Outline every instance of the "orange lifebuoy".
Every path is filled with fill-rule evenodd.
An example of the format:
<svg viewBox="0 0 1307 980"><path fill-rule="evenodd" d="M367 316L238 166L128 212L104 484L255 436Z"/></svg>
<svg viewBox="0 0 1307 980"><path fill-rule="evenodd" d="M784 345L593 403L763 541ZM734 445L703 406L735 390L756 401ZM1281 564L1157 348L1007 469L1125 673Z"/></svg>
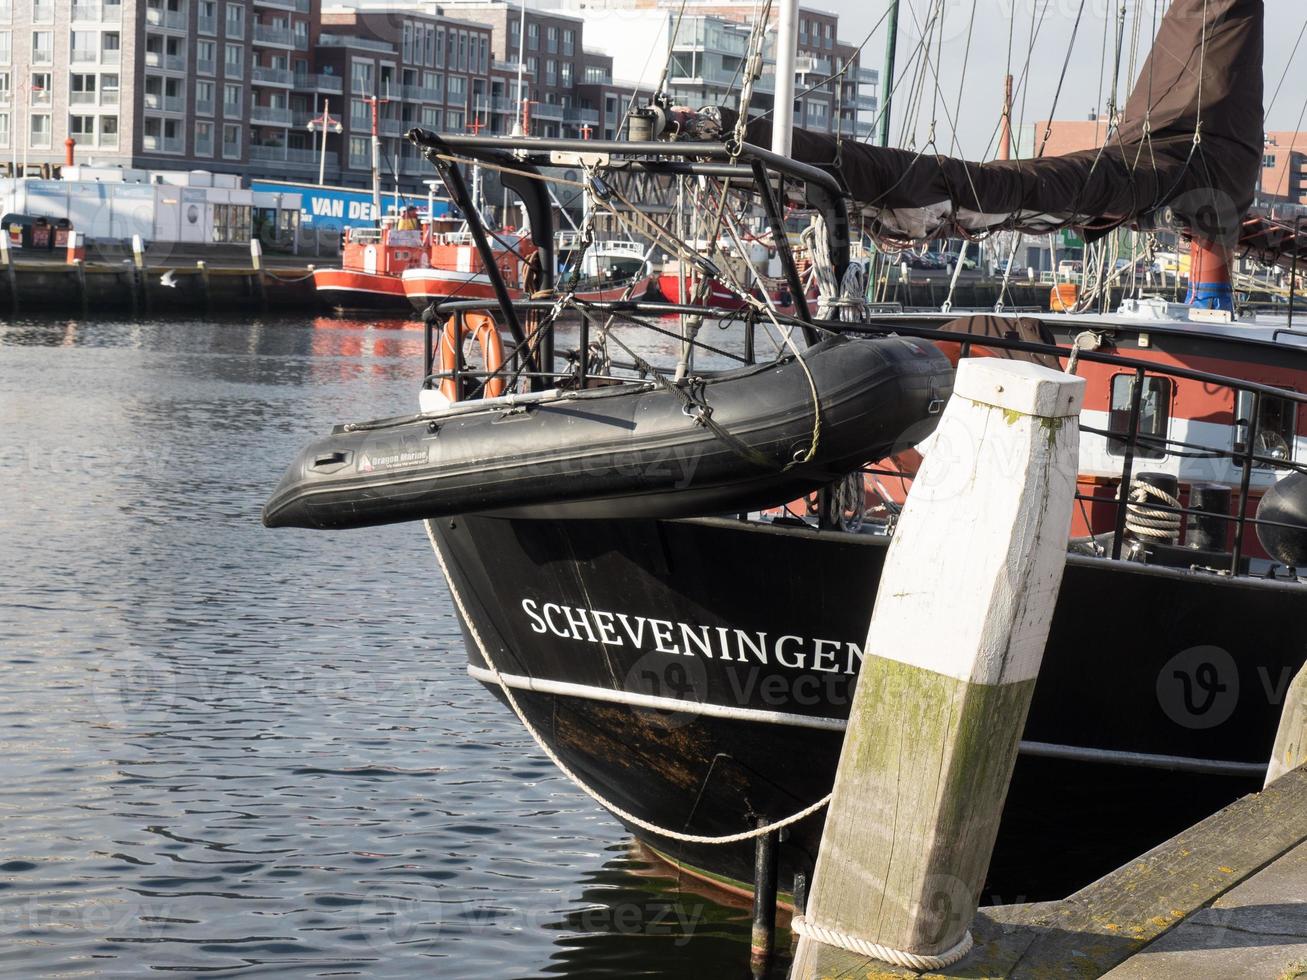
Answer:
<svg viewBox="0 0 1307 980"><path fill-rule="evenodd" d="M457 380L452 376L459 364L459 353L463 340L463 330L469 331L480 344L482 351L485 371L490 374L500 371L504 363L504 350L496 322L490 315L481 313L465 313L461 319L454 315L448 319L442 331L439 356L440 373L452 375L441 381L440 391L451 403L460 400ZM503 377L488 377L484 386L484 397L492 398L501 396L506 388Z"/></svg>

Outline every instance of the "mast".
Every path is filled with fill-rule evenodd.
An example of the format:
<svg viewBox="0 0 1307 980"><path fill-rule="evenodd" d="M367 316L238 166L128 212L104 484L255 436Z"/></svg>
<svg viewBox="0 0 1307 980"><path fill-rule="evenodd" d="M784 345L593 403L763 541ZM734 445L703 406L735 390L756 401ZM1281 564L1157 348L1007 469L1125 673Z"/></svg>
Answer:
<svg viewBox="0 0 1307 980"><path fill-rule="evenodd" d="M797 57L798 0L780 0L776 45L776 70L771 151L786 157L791 156L796 63Z"/></svg>
<svg viewBox="0 0 1307 980"><path fill-rule="evenodd" d="M372 192L374 212L374 217L379 228L382 222L381 186L380 177L379 105L380 101L375 93L371 98L371 136Z"/></svg>
<svg viewBox="0 0 1307 980"><path fill-rule="evenodd" d="M1009 74L1005 76L1003 106L999 142L999 160L1012 160L1012 139L1011 118L1013 91L1013 76Z"/></svg>
<svg viewBox="0 0 1307 980"><path fill-rule="evenodd" d="M896 65L897 42L900 0L892 0L889 13L882 89L884 94L880 125L879 146L886 147L890 146L891 113Z"/></svg>

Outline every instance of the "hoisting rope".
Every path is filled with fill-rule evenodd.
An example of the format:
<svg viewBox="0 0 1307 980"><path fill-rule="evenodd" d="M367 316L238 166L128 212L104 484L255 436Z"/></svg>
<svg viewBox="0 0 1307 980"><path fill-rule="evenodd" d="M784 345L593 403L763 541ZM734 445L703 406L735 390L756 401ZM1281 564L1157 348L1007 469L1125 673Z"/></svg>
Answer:
<svg viewBox="0 0 1307 980"><path fill-rule="evenodd" d="M801 233L801 241L811 258L813 274L818 288L818 303L817 318L821 320L838 319L845 322L861 322L866 320L866 284L862 266L854 261L849 263L841 280L837 282L835 267L829 251L829 242L825 218L819 212L812 215L809 226Z"/></svg>
<svg viewBox="0 0 1307 980"><path fill-rule="evenodd" d="M781 820L735 834L716 836L693 835L665 828L636 816L605 797L587 783L563 761L547 743L525 715L512 690L495 664L474 620L468 613L436 538L432 520L425 520L424 524L437 561L446 580L459 615L470 633L483 660L519 721L541 750L575 786L594 801L626 823L665 838L684 843L711 845L724 845L750 840L776 832L817 813L828 804L833 794L828 794L813 804Z"/></svg>

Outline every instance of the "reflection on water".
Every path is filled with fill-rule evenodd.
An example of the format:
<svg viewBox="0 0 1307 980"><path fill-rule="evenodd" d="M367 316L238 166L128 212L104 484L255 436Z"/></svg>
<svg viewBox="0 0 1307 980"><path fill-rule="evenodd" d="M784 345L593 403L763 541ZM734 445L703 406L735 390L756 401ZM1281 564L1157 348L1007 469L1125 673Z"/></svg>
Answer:
<svg viewBox="0 0 1307 980"><path fill-rule="evenodd" d="M150 970L320 976L746 976L748 913L679 883L628 851L624 831L555 772L508 713L466 675L457 622L423 535L410 526L333 534L263 530L258 509L298 447L339 420L394 414L414 405L423 333L415 323L264 319L193 322L12 321L0 325L0 563L0 612L6 627L0 730L8 777L3 791L4 851L0 858L0 968L16 976L84 974L135 976Z"/></svg>

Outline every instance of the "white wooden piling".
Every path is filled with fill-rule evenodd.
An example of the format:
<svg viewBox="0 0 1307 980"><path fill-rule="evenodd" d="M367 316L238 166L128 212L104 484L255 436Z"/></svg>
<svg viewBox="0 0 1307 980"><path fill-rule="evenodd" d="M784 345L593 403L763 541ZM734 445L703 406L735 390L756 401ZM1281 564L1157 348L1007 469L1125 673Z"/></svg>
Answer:
<svg viewBox="0 0 1307 980"><path fill-rule="evenodd" d="M1273 752L1268 769L1265 785L1269 785L1289 772L1307 763L1307 665L1303 666L1287 689Z"/></svg>
<svg viewBox="0 0 1307 980"><path fill-rule="evenodd" d="M791 977L825 976L823 961L843 950L917 969L935 969L961 958L970 946L969 936L1062 578L1075 489L1083 380L1025 362L969 358L959 366L954 393L901 516L883 572L805 917L797 921L800 940Z"/></svg>

